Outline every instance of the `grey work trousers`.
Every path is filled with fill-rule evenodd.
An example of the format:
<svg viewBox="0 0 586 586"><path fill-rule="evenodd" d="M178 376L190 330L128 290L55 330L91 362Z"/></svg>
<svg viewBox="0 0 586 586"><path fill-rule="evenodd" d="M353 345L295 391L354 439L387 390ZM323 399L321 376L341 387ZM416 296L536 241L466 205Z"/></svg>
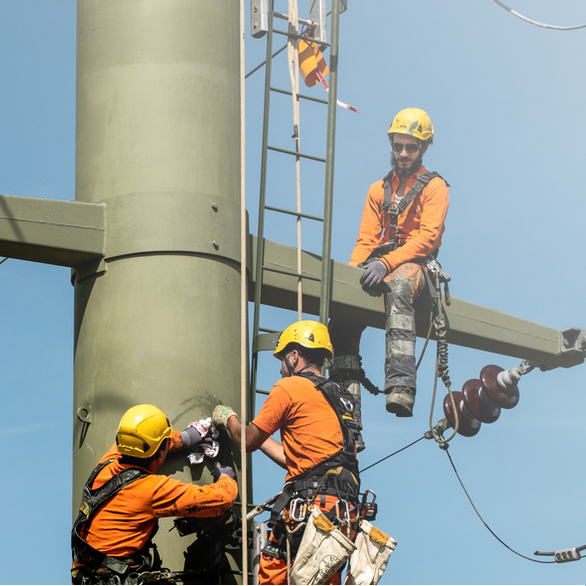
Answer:
<svg viewBox="0 0 586 586"><path fill-rule="evenodd" d="M384 297L386 317L385 376L385 391L388 392L392 387L403 386L416 390L416 368L415 353L416 335L414 302L424 289L426 282L425 270L419 263L406 263L399 266L385 279L386 289Z"/></svg>

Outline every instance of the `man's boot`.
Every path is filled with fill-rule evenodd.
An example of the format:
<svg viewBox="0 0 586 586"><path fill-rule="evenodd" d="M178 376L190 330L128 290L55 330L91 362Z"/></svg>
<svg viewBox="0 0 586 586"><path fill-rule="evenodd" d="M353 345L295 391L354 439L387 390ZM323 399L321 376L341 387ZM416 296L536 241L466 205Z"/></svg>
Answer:
<svg viewBox="0 0 586 586"><path fill-rule="evenodd" d="M358 427L358 432L355 438L358 453L365 449L365 445L360 431L363 430L361 416L361 398L360 375L360 359L359 355L344 354L346 355L335 356L329 370L329 378L351 393L354 399L354 420Z"/></svg>
<svg viewBox="0 0 586 586"><path fill-rule="evenodd" d="M415 400L415 389L405 386L396 386L385 390L386 398L386 409L388 412L396 414L397 417L413 417L413 408Z"/></svg>

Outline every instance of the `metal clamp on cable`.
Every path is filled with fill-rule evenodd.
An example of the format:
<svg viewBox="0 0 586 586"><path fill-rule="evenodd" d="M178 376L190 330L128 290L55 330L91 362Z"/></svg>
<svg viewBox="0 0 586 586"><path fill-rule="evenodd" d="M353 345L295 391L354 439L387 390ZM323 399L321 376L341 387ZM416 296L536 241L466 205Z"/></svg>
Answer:
<svg viewBox="0 0 586 586"><path fill-rule="evenodd" d="M549 552L535 551L533 555L548 556L554 556L557 563L563 563L573 561L577 561L581 559L580 551L586 550L586 545L582 546L577 548L573 548L558 550L554 552Z"/></svg>

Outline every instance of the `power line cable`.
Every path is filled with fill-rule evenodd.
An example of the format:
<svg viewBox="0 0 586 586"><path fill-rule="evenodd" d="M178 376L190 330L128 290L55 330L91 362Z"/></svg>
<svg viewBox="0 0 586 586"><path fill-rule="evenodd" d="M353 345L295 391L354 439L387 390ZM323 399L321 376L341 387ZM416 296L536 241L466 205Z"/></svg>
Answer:
<svg viewBox="0 0 586 586"><path fill-rule="evenodd" d="M388 455L374 463L359 471L360 474L380 463L389 458L414 445L423 439L427 436L424 435L418 439L413 442L394 452Z"/></svg>
<svg viewBox="0 0 586 586"><path fill-rule="evenodd" d="M531 19L524 16L507 6L499 0L492 0L497 4L515 16L531 24L544 28L564 31L581 29L586 27L586 23L578 25L572 26L559 26L542 23Z"/></svg>
<svg viewBox="0 0 586 586"><path fill-rule="evenodd" d="M537 563L547 564L556 563L555 561L544 561L528 557L516 551L509 546L501 539L495 533L484 520L475 506L462 481L457 471L447 447L446 446L445 451L449 459L450 463L457 478L464 492L476 514L491 534L503 545L513 553L529 561Z"/></svg>

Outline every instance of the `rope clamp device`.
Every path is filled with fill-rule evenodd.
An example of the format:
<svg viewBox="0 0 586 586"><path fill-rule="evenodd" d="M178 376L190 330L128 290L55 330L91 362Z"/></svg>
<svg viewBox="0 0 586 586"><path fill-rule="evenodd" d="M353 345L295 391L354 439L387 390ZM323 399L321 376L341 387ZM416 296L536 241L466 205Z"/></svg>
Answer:
<svg viewBox="0 0 586 586"><path fill-rule="evenodd" d="M368 520L369 522L375 520L378 510L378 506L375 501L376 501L376 494L372 490L368 489L364 491L362 499L360 505L360 518ZM372 500L367 503L368 493L372 494Z"/></svg>

